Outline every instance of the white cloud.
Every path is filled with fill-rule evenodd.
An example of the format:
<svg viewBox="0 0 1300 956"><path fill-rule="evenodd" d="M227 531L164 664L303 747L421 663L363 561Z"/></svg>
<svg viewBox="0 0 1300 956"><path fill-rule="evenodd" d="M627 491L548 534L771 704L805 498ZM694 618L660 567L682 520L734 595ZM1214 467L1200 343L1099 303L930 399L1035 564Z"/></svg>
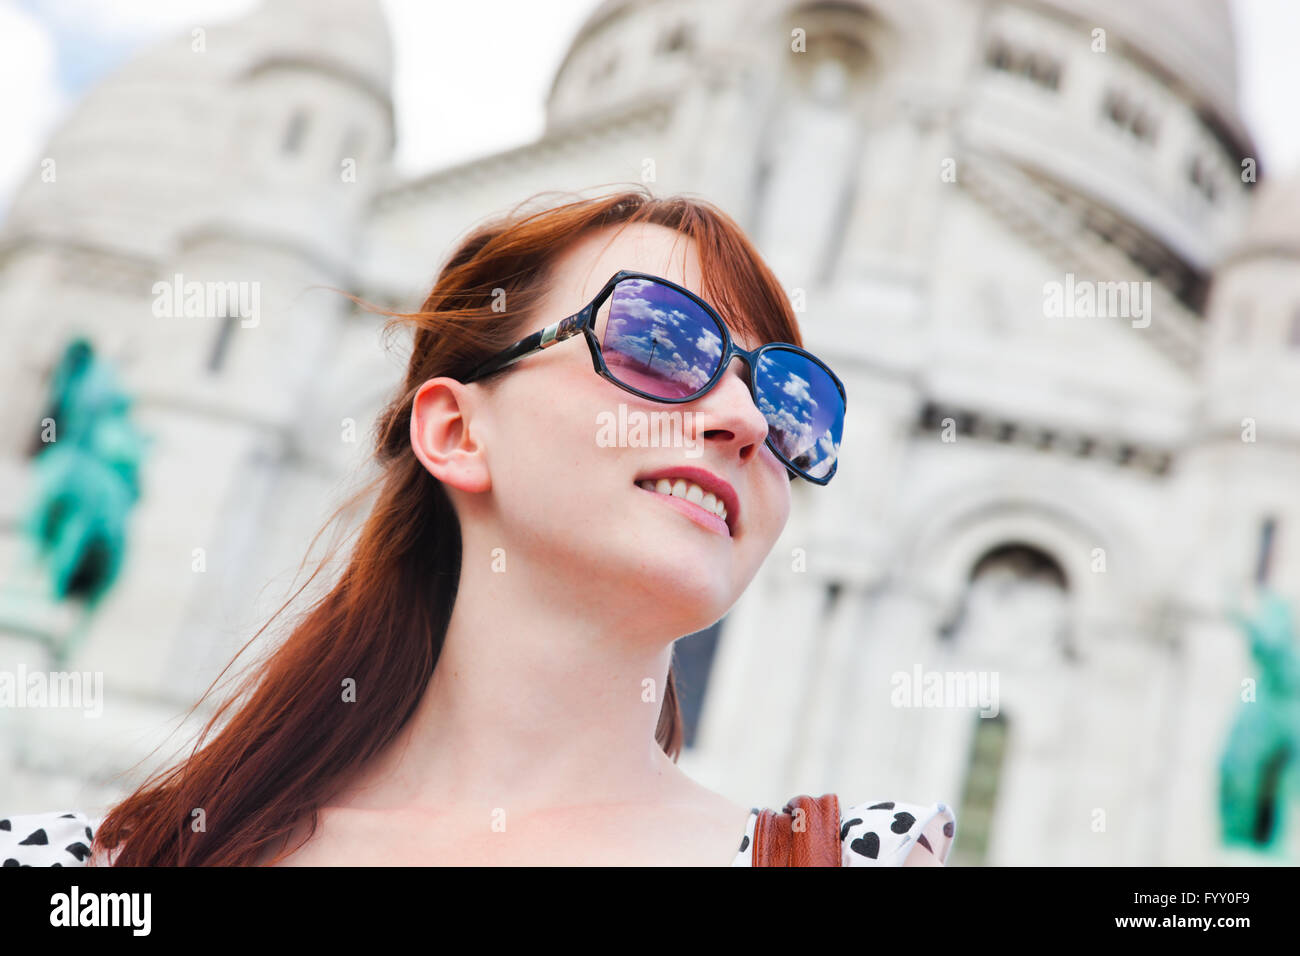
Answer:
<svg viewBox="0 0 1300 956"><path fill-rule="evenodd" d="M36 13L0 2L0 128L5 131L5 147L0 153L0 222L25 178L39 173L40 152L81 91L64 91L60 78L57 42L75 36L88 43L104 46L142 46L189 26L229 19L248 13L260 4L257 0L118 0L109 5L99 0L42 0Z"/></svg>
<svg viewBox="0 0 1300 956"><path fill-rule="evenodd" d="M395 165L404 172L419 173L528 142L541 134L544 123L544 100L554 74L579 27L597 5L597 0L518 0L466 3L417 0L382 0L393 37L395 62L395 105L400 133Z"/></svg>
<svg viewBox="0 0 1300 956"><path fill-rule="evenodd" d="M26 177L36 174L40 156L39 152L66 106L58 85L55 47L46 29L33 17L12 5L0 5L0 91L0 129L4 130L5 148L0 151L0 219L17 184Z"/></svg>
<svg viewBox="0 0 1300 956"><path fill-rule="evenodd" d="M184 27L229 19L248 13L260 5L256 0L116 0L110 4L99 0L43 0L41 7L43 17L50 23L72 30L94 34L108 40L150 39L166 35Z"/></svg>
<svg viewBox="0 0 1300 956"><path fill-rule="evenodd" d="M1238 48L1239 102L1243 117L1259 146L1261 163L1267 175L1280 176L1300 174L1300 126L1293 121L1296 97L1300 92L1300 62L1295 55L1300 42L1300 5L1291 0L1235 0L1232 10Z"/></svg>
<svg viewBox="0 0 1300 956"><path fill-rule="evenodd" d="M401 171L416 174L527 142L542 133L545 96L570 41L599 0L480 0L476 2L382 0L394 43L394 92L399 130L396 163ZM260 4L256 0L41 0L39 18L12 4L0 3L0 118L7 145L0 153L0 217L20 179L35 170L41 147L70 105L59 88L54 33L101 40L104 45L144 44L186 27L245 15ZM1291 122L1295 92L1300 89L1300 68L1292 55L1300 37L1300 5L1289 0L1234 0L1241 79L1241 109L1260 146L1265 167L1275 174L1300 167L1300 126Z"/></svg>

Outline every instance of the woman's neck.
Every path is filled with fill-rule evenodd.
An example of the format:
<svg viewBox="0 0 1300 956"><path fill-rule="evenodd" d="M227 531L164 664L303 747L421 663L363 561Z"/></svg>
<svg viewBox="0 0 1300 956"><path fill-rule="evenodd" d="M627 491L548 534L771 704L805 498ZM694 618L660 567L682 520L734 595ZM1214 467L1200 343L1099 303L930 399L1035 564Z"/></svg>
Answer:
<svg viewBox="0 0 1300 956"><path fill-rule="evenodd" d="M631 640L628 633L592 623L600 618L572 597L525 584L538 577L514 569L510 574L470 573L463 577L440 657L421 701L400 732L332 804L377 809L422 809L453 806L505 806L540 809L584 803L669 803L697 796L698 786L672 762L655 740L672 646Z"/></svg>

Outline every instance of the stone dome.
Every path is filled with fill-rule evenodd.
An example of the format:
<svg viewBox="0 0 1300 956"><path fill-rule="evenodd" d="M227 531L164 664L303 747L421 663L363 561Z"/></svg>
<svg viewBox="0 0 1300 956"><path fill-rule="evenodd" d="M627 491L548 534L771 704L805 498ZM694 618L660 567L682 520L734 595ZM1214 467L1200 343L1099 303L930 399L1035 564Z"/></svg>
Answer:
<svg viewBox="0 0 1300 956"><path fill-rule="evenodd" d="M1084 22L1113 31L1125 42L1141 49L1187 86L1235 110L1237 82L1234 25L1227 0L1143 0L1139 3L1128 0L1034 0L1041 6L1068 14ZM602 0L577 33L575 43L597 25L619 10L644 0ZM737 15L753 16L752 4L732 4ZM851 0L850 5L872 8L871 0ZM788 6L794 8L800 5L791 1Z"/></svg>
<svg viewBox="0 0 1300 956"><path fill-rule="evenodd" d="M379 0L350 0L340 3L322 3L317 0L264 0L263 4L248 16L234 24L248 44L255 59L300 59L310 61L324 61L364 81L377 94L389 99L393 70L393 52L388 24Z"/></svg>
<svg viewBox="0 0 1300 956"><path fill-rule="evenodd" d="M204 208L222 148L231 83L248 73L282 63L310 63L359 84L391 108L392 43L380 0L349 0L338 5L299 0L266 0L240 19L214 22L207 31L206 49L200 57L193 52L191 31L180 31L136 55L88 91L47 143L46 154L57 159L60 187L54 191L34 176L16 194L2 229L9 234L32 233L110 247L149 259L165 254L182 226Z"/></svg>
<svg viewBox="0 0 1300 956"><path fill-rule="evenodd" d="M1047 0L1034 0L1039 6L1060 11L1088 25L1106 29L1109 44L1118 40L1140 51L1208 107L1239 141L1247 141L1237 118L1237 73L1235 28L1227 0Z"/></svg>
<svg viewBox="0 0 1300 956"><path fill-rule="evenodd" d="M1238 92L1235 29L1227 0L1030 0L1040 8L1058 13L1089 27L1105 28L1109 43L1122 43L1135 49L1205 107L1227 137L1244 146L1251 141L1238 116L1237 97ZM566 64L594 31L629 8L655 6L653 0L602 0L579 28L564 59ZM799 0L717 0L730 5L730 15L748 22L770 11L802 6ZM893 3L874 3L870 0L839 0L840 5L855 6L887 14Z"/></svg>

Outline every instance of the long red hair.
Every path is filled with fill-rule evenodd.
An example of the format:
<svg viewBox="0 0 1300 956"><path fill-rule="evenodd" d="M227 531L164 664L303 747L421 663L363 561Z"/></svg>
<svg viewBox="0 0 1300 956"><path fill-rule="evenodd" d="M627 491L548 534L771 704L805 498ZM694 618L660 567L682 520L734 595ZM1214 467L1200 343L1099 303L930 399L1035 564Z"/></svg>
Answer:
<svg viewBox="0 0 1300 956"><path fill-rule="evenodd" d="M709 202L688 196L655 197L644 187L529 209L544 193L473 229L457 244L418 312L399 313L352 301L390 318L383 332L411 331L412 349L404 381L374 426L377 476L335 511L309 547L331 523L379 489L338 582L306 610L281 645L255 666L209 720L186 758L149 778L107 814L94 836L94 856L109 855L115 865L253 865L275 841L285 842L303 813L311 813L311 834L319 825L318 811L352 774L389 742L414 712L437 662L456 593L462 560L459 521L441 484L425 470L412 451L409 434L413 395L429 378L463 376L479 361L529 332L550 264L565 245L595 229L620 223L651 222L672 228L695 242L702 271L703 293L733 329L764 340L802 345L793 310L779 283L736 222ZM655 739L675 762L684 737L674 669L670 667ZM236 660L313 581L333 556L333 552L236 655ZM338 705L345 677L364 691L345 706ZM502 289L510 312L493 310ZM202 809L203 827L191 826Z"/></svg>

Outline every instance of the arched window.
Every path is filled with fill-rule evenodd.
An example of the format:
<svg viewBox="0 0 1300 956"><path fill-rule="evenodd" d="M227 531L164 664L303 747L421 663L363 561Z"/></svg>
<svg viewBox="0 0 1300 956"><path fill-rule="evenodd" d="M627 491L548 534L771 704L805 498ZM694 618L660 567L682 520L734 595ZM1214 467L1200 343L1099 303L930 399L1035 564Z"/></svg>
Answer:
<svg viewBox="0 0 1300 956"><path fill-rule="evenodd" d="M1030 545L1011 542L993 548L975 563L955 617L941 633L945 639L995 654L1010 654L1023 663L1032 663L1034 658L1045 662L1059 655L1071 660L1074 655L1069 628L1069 599L1067 579L1059 564L1048 554Z"/></svg>
<svg viewBox="0 0 1300 956"><path fill-rule="evenodd" d="M1255 572L1255 583L1261 587L1268 587L1273 562L1277 525L1277 519L1270 515L1261 519L1259 528L1258 545Z"/></svg>
<svg viewBox="0 0 1300 956"><path fill-rule="evenodd" d="M289 154L297 153L301 148L306 132L308 121L308 116L305 109L299 108L293 113L285 130L285 134L282 143L282 152Z"/></svg>
<svg viewBox="0 0 1300 956"><path fill-rule="evenodd" d="M1203 155L1195 155L1190 161L1188 167L1188 178L1191 183L1209 202L1213 202L1217 195L1217 183L1213 171L1212 163Z"/></svg>
<svg viewBox="0 0 1300 956"><path fill-rule="evenodd" d="M961 801L956 814L962 834L954 845L949 865L980 866L986 863L992 832L992 823L1003 773L1009 725L1004 711L992 717L973 716L976 722Z"/></svg>
<svg viewBox="0 0 1300 956"><path fill-rule="evenodd" d="M231 338L236 325L241 319L236 315L227 315L218 318L218 329L210 350L207 363L207 370L214 374L221 371L225 363L229 350Z"/></svg>
<svg viewBox="0 0 1300 956"><path fill-rule="evenodd" d="M688 27L684 24L678 24L660 36L656 49L657 53L672 53L688 49L690 45L690 33Z"/></svg>
<svg viewBox="0 0 1300 956"><path fill-rule="evenodd" d="M985 63L994 70L1021 76L1046 89L1054 91L1059 88L1061 68L1060 61L1043 50L1035 51L1015 45L1001 37L993 37L985 47Z"/></svg>
<svg viewBox="0 0 1300 956"><path fill-rule="evenodd" d="M1113 88L1108 90L1102 105L1102 113L1115 125L1144 143L1154 143L1157 129L1157 123L1154 115L1126 93Z"/></svg>
<svg viewBox="0 0 1300 956"><path fill-rule="evenodd" d="M1014 671L1020 674L1048 674L1060 678L1060 661L1073 659L1069 631L1069 579L1052 555L1026 541L1008 540L989 548L973 563L958 616L946 636L979 668ZM1002 696L995 716L971 715L974 724L966 776L957 813L961 835L953 847L952 865L985 865L994 838L993 824L1009 759L1024 759L1011 748L1010 727L1018 720L1015 694ZM1033 707L1032 702L1018 702Z"/></svg>

